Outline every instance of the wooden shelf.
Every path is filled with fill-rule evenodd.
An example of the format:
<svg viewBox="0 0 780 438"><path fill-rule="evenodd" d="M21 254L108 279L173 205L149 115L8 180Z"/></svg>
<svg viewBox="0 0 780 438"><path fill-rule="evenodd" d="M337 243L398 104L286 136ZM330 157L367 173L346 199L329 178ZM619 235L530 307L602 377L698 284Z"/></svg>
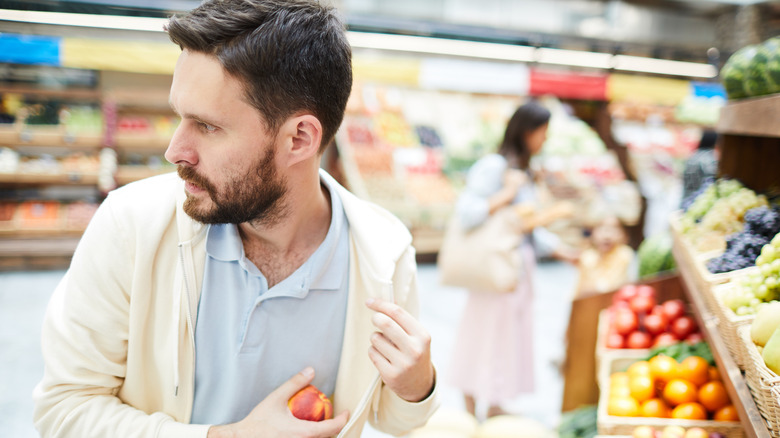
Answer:
<svg viewBox="0 0 780 438"><path fill-rule="evenodd" d="M93 173L55 173L49 174L27 173L0 173L0 184L6 184L44 185L97 185L98 181L98 177L97 172Z"/></svg>
<svg viewBox="0 0 780 438"><path fill-rule="evenodd" d="M44 97L97 101L101 99L101 92L96 89L76 89L72 88L64 89L53 89L24 86L17 86L5 85L0 87L0 93L11 93L27 95L32 95Z"/></svg>
<svg viewBox="0 0 780 438"><path fill-rule="evenodd" d="M70 135L64 132L63 127L57 126L35 126L20 128L15 125L0 125L0 146L17 147L50 147L67 148L71 149L78 148L88 149L101 147L103 143L103 138L101 134L85 135Z"/></svg>
<svg viewBox="0 0 780 438"><path fill-rule="evenodd" d="M147 152L164 153L168 146L171 138L152 135L138 135L118 134L115 138L115 146L118 150Z"/></svg>
<svg viewBox="0 0 780 438"><path fill-rule="evenodd" d="M135 181L165 173L175 172L175 168L171 167L166 167L155 169L149 168L145 166L140 166L120 165L115 175L115 178L117 185L124 185L134 181Z"/></svg>
<svg viewBox="0 0 780 438"><path fill-rule="evenodd" d="M739 413L740 420L744 427L746 438L771 438L768 428L755 403L744 376L732 358L726 345L717 328L718 320L708 309L701 292L698 288L695 278L694 268L687 263L688 258L681 252L686 250L676 243L673 247L673 251L683 283L685 292L689 302L693 308L695 317L704 336L709 344L728 393Z"/></svg>
<svg viewBox="0 0 780 438"><path fill-rule="evenodd" d="M717 129L721 134L773 137L780 137L780 123L776 122L780 119L780 94L729 102L721 111Z"/></svg>

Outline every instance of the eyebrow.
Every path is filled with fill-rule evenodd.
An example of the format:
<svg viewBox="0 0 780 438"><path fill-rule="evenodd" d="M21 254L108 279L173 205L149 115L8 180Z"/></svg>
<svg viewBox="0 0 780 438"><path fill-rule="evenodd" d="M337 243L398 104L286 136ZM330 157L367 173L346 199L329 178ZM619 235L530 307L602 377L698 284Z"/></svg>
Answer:
<svg viewBox="0 0 780 438"><path fill-rule="evenodd" d="M216 126L222 126L222 124L215 121L213 121L206 117L201 116L196 114L188 113L180 114L176 109L173 104L171 100L169 99L168 103L172 111L178 116L184 119L189 119L197 121L206 124Z"/></svg>

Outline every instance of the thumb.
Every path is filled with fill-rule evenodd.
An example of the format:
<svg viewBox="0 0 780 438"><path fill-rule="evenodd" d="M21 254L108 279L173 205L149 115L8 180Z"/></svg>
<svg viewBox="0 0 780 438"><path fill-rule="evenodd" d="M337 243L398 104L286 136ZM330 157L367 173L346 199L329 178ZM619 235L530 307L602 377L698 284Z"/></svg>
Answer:
<svg viewBox="0 0 780 438"><path fill-rule="evenodd" d="M270 394L269 397L277 397L281 399L286 403L292 396L305 387L310 384L314 377L314 370L312 367L308 367L296 374L287 381L281 385Z"/></svg>

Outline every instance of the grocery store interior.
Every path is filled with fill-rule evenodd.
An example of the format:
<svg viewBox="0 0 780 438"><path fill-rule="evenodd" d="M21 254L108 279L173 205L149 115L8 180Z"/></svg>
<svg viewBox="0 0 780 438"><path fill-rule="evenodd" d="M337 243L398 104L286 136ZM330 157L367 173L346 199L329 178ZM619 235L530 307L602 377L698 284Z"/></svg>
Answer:
<svg viewBox="0 0 780 438"><path fill-rule="evenodd" d="M475 438L632 436L636 438L780 438L780 164L780 2L737 0L323 0L340 10L352 48L354 84L342 125L322 159L322 167L353 193L390 211L409 229L417 252L420 320L429 332L441 406L428 423L407 435L413 438ZM83 231L109 192L135 181L176 170L163 155L179 122L167 100L179 49L162 29L169 16L197 7L199 0L0 0L0 437L39 437L34 425L32 390L42 377L41 327L51 294L65 274ZM483 157L497 152L512 113L528 101L546 108L550 116L543 148L530 161L535 215L549 218L540 226L578 257L557 257L537 251L535 269L522 268L532 281L532 298L524 298L523 324L507 322L463 335L470 312L484 299L506 298L502 293L483 294L443 279L437 262L461 194L469 188L469 169ZM497 374L494 378L534 383L501 398L460 380L464 357ZM464 351L466 340L483 336L481 343L515 351ZM513 369L495 364L517 354L523 357ZM362 437L389 437L367 425ZM477 396L473 415L463 395ZM550 218L549 212L563 210L574 212ZM524 333L501 332L521 326Z"/></svg>

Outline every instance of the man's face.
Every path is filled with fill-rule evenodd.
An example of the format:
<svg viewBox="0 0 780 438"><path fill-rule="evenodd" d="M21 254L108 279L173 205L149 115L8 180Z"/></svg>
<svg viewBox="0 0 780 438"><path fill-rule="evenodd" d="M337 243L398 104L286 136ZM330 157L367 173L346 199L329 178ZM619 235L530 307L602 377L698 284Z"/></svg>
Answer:
<svg viewBox="0 0 780 438"><path fill-rule="evenodd" d="M238 80L226 74L217 59L211 56L186 50L181 55L175 68L170 95L170 105L182 119L165 154L166 159L177 166L178 173L184 181L187 198L184 205L185 213L201 223L238 223L254 221L264 224L276 223L284 214L284 198L287 191L285 178L279 174L275 156L276 139L265 127L257 110L243 99L243 90Z"/></svg>

